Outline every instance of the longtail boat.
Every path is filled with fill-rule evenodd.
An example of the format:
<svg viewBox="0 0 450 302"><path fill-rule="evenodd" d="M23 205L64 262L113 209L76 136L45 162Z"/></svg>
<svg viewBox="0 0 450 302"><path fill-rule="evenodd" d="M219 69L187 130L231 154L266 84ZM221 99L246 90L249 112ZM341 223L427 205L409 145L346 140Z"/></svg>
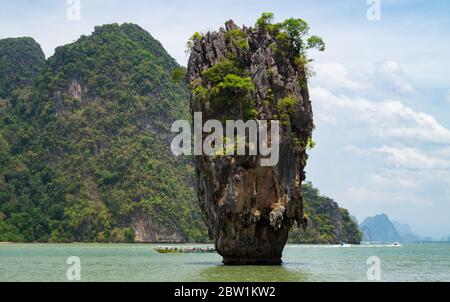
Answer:
<svg viewBox="0 0 450 302"><path fill-rule="evenodd" d="M189 248L166 247L156 247L158 248L154 248L157 252L162 254L177 253L213 253L217 251L213 248L201 248L197 247Z"/></svg>

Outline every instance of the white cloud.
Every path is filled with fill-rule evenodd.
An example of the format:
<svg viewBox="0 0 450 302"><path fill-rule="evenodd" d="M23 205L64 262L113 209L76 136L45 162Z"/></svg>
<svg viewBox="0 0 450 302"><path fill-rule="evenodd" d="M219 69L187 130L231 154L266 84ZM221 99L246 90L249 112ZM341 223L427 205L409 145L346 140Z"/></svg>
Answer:
<svg viewBox="0 0 450 302"><path fill-rule="evenodd" d="M388 74L398 74L402 72L401 69L400 65L398 62L394 61L388 61L385 61L377 63L376 65L378 68L380 70Z"/></svg>
<svg viewBox="0 0 450 302"><path fill-rule="evenodd" d="M395 175L395 173L387 173L385 174L375 174L371 176L370 180L370 184L376 187L391 188L400 189L398 188L406 189L410 189L417 188L418 185L415 179L404 175Z"/></svg>
<svg viewBox="0 0 450 302"><path fill-rule="evenodd" d="M446 170L414 170L377 168L377 172L369 176L365 184L349 186L341 192L335 193L334 197L345 207L353 209L352 213L357 214L360 219L384 212L394 216L397 215L408 217L408 211L411 215L423 213L422 222L426 220L429 222L433 221L440 215L440 220L445 219L446 207L449 203L448 187L450 186L450 171ZM402 219L403 223L408 220ZM433 211L436 214L430 215Z"/></svg>
<svg viewBox="0 0 450 302"><path fill-rule="evenodd" d="M450 161L440 158L427 156L416 149L407 147L400 147L384 146L382 147L374 150L374 151L389 155L388 159L396 168L417 169L445 169L450 167Z"/></svg>
<svg viewBox="0 0 450 302"><path fill-rule="evenodd" d="M434 151L433 154L435 156L442 157L446 157L450 159L450 146L448 147L440 148Z"/></svg>
<svg viewBox="0 0 450 302"><path fill-rule="evenodd" d="M412 139L427 142L450 144L450 130L441 125L433 116L422 112L416 112L412 108L405 106L401 101L383 101L379 102L371 101L365 98L351 97L344 95L336 95L324 88L317 86L311 88L311 92L312 100L315 106L315 111L321 114L317 117L324 116L335 116L341 124L352 124L367 125L370 131L379 137L403 139ZM319 120L326 123L326 120Z"/></svg>
<svg viewBox="0 0 450 302"><path fill-rule="evenodd" d="M314 80L320 86L334 91L339 90L345 90L362 93L379 94L389 91L395 94L403 94L415 92L415 89L408 78L404 73L399 63L391 60L375 63L371 70L363 72L358 70L349 71L343 64L335 62L328 62L317 64L313 66L316 76Z"/></svg>
<svg viewBox="0 0 450 302"><path fill-rule="evenodd" d="M321 86L331 89L345 89L357 91L365 89L369 86L363 74L359 73L355 74L351 74L342 64L333 62L328 62L326 63L316 64L313 68L316 75L317 79Z"/></svg>
<svg viewBox="0 0 450 302"><path fill-rule="evenodd" d="M406 76L403 72L401 67L399 63L395 61L391 60L380 62L375 64L375 79L380 82L381 86L388 87L396 92L401 93L411 93L415 91L414 87Z"/></svg>
<svg viewBox="0 0 450 302"><path fill-rule="evenodd" d="M409 206L413 205L424 206L430 206L433 204L428 200L426 200L419 197L414 192L408 191L403 191L401 195L396 191L389 191L378 188L373 188L366 186L361 186L357 187L353 186L338 194L338 200L344 200L349 205L354 206L360 204L364 204L366 208L370 212L375 213L385 211L393 205L404 205Z"/></svg>
<svg viewBox="0 0 450 302"><path fill-rule="evenodd" d="M344 147L344 151L345 151L351 154L355 154L360 156L364 156L369 154L370 152L367 151L353 145L349 145Z"/></svg>

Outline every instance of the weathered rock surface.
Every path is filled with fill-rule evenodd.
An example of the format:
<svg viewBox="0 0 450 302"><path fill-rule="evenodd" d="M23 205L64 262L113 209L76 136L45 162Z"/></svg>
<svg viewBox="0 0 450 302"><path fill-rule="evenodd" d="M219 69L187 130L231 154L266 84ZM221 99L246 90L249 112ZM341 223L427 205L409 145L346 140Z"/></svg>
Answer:
<svg viewBox="0 0 450 302"><path fill-rule="evenodd" d="M280 131L280 159L277 165L272 167L261 166L261 156L226 156L221 157L197 156L196 161L198 200L206 219L207 226L219 253L223 256L225 264L280 264L283 250L291 227L296 221L298 225L305 225L301 184L305 177L304 170L307 158L306 148L313 129L313 115L307 88L305 70L293 62L294 54L282 58L274 49L277 40L269 32L245 27L242 29L248 41L248 48L237 47L227 37L227 32L240 29L232 21L228 21L225 28L207 34L193 46L189 61L187 78L191 83L200 82L207 88L212 88L202 72L217 64L225 58L233 57L242 66L251 79L256 89L247 96L255 101L259 120L276 120L279 114L277 104L286 97L295 99L295 107L289 114L289 120L282 123ZM204 119L222 118L224 113L207 102L198 102L194 93L191 97L191 112L202 112ZM228 109L228 119L244 119L242 104L237 103Z"/></svg>
<svg viewBox="0 0 450 302"><path fill-rule="evenodd" d="M154 218L147 213L141 210L137 210L131 217L131 223L135 231L135 242L142 243L185 243L186 239L181 232L176 226L175 220L171 226L165 225L159 222Z"/></svg>

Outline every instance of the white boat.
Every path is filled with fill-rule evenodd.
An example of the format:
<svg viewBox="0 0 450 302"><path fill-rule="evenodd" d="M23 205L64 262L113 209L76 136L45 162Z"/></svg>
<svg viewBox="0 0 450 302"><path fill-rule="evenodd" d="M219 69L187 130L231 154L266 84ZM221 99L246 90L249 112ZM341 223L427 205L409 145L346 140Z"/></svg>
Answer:
<svg viewBox="0 0 450 302"><path fill-rule="evenodd" d="M340 246L341 247L350 247L353 245L345 243L341 243Z"/></svg>

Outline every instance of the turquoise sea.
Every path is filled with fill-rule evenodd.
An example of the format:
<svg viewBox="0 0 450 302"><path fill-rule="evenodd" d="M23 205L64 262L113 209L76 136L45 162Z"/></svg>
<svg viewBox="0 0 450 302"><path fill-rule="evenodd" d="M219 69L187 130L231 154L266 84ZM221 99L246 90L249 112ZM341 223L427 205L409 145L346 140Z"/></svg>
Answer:
<svg viewBox="0 0 450 302"><path fill-rule="evenodd" d="M0 281L67 281L66 272L70 266L66 262L69 256L79 257L81 264L81 281L201 281L294 281L367 281L368 257L375 256L380 259L381 281L450 281L450 244L429 243L431 244L407 244L397 247L386 245L336 246L290 245L285 247L282 266L223 266L219 254L160 254L152 249L157 245L121 244L0 244Z"/></svg>

